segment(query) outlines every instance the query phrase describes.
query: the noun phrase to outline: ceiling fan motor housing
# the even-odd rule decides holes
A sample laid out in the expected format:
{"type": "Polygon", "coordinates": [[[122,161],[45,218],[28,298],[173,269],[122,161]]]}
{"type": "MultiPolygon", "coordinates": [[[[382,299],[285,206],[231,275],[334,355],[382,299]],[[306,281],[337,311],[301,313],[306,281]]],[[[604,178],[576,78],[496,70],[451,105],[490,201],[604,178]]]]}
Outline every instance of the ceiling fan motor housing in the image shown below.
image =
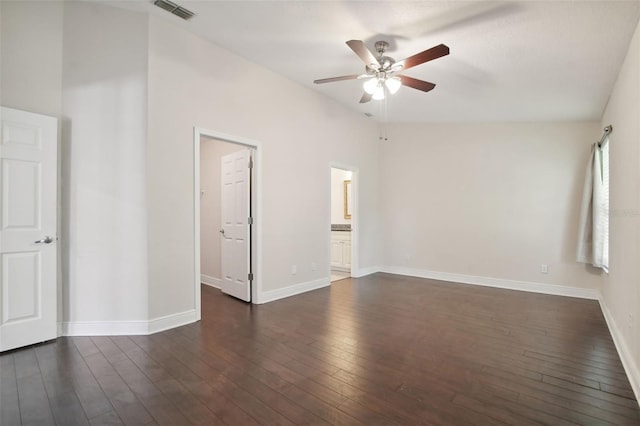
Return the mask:
{"type": "Polygon", "coordinates": [[[379,56],[382,56],[387,49],[388,49],[389,45],[387,42],[383,41],[377,41],[374,46],[379,56]]]}
{"type": "Polygon", "coordinates": [[[381,69],[386,71],[390,69],[394,65],[396,61],[392,58],[387,56],[383,56],[378,59],[378,60],[381,66],[381,69]]]}

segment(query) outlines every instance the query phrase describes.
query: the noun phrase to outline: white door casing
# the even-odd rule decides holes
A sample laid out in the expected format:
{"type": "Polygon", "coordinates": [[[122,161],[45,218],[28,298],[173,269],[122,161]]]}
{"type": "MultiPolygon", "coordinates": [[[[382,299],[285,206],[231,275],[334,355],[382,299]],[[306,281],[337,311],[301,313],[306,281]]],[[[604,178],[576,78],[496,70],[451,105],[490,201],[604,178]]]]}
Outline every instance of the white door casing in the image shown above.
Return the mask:
{"type": "Polygon", "coordinates": [[[57,332],[57,122],[55,118],[13,109],[2,107],[0,113],[1,128],[0,133],[0,257],[0,352],[56,338],[57,332]]]}
{"type": "Polygon", "coordinates": [[[221,164],[221,217],[222,227],[221,250],[222,258],[221,265],[222,281],[221,288],[223,292],[245,301],[251,301],[251,284],[249,280],[250,266],[250,229],[249,218],[251,214],[250,194],[251,176],[251,152],[248,148],[222,157],[221,164]]]}

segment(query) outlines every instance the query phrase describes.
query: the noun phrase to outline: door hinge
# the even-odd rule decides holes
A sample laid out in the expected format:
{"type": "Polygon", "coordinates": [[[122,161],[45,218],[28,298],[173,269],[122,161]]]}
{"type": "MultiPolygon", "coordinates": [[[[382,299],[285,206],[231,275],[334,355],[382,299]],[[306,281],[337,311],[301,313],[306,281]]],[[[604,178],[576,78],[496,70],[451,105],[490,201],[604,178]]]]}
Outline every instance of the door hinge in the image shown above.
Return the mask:
{"type": "Polygon", "coordinates": [[[251,169],[253,168],[253,157],[249,157],[248,168],[251,169]]]}
{"type": "Polygon", "coordinates": [[[254,224],[254,220],[253,217],[248,217],[248,224],[250,225],[254,224]]]}
{"type": "Polygon", "coordinates": [[[253,281],[254,278],[253,273],[249,273],[248,275],[248,279],[249,281],[253,281]]]}

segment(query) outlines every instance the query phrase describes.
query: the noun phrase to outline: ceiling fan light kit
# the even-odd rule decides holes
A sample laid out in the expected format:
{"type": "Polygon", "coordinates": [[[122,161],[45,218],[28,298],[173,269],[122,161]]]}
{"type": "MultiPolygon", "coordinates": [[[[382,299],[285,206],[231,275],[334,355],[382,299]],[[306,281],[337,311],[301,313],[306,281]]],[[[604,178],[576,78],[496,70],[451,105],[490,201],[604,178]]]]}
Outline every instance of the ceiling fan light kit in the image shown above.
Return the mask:
{"type": "Polygon", "coordinates": [[[397,93],[400,88],[402,84],[402,83],[399,77],[392,77],[385,80],[386,89],[387,88],[391,94],[393,94],[397,93]]]}
{"type": "Polygon", "coordinates": [[[377,84],[376,89],[372,95],[372,99],[377,100],[383,100],[385,97],[384,91],[384,87],[381,81],[379,79],[377,84]]]}
{"type": "Polygon", "coordinates": [[[388,91],[391,95],[396,94],[400,87],[401,87],[402,83],[399,77],[394,77],[378,76],[375,78],[371,78],[367,80],[363,83],[363,88],[366,93],[372,95],[372,99],[376,100],[380,100],[384,99],[385,95],[385,91],[388,91]]]}
{"type": "Polygon", "coordinates": [[[377,57],[359,40],[350,40],[345,42],[365,64],[365,74],[359,74],[321,79],[313,81],[317,84],[356,79],[367,79],[363,84],[364,94],[359,103],[366,103],[372,99],[377,100],[384,100],[386,93],[395,94],[402,85],[425,92],[432,90],[436,84],[398,74],[402,71],[449,54],[449,49],[446,45],[442,44],[426,50],[400,61],[396,61],[392,58],[384,55],[389,45],[386,41],[377,41],[374,46],[377,53],[377,57]]]}
{"type": "Polygon", "coordinates": [[[379,80],[371,78],[373,79],[371,79],[366,80],[363,84],[363,88],[366,93],[373,95],[378,87],[379,80]]]}

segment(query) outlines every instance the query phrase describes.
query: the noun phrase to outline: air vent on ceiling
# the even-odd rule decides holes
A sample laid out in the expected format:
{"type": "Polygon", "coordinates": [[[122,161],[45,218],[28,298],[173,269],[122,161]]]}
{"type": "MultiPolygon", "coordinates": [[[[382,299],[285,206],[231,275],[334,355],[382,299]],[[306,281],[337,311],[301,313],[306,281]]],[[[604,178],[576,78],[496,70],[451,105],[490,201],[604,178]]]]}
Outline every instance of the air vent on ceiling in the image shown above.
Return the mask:
{"type": "Polygon", "coordinates": [[[189,10],[178,5],[168,0],[155,0],[153,4],[183,19],[187,20],[193,17],[195,14],[189,10]]]}

